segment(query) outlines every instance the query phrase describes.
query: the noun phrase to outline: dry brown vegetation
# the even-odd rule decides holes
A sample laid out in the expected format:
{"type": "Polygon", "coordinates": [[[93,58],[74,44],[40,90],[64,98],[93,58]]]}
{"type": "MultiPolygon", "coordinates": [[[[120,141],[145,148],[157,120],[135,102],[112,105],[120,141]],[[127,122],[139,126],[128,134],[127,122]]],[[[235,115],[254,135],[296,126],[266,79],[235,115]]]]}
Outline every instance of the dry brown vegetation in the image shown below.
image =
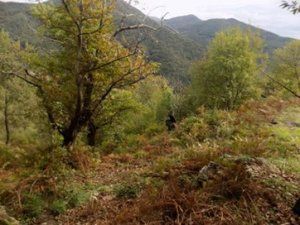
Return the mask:
{"type": "MultiPolygon", "coordinates": [[[[95,171],[81,179],[77,174],[73,177],[80,182],[88,180],[99,188],[91,194],[88,202],[80,206],[67,211],[58,217],[46,216],[31,223],[40,224],[47,221],[47,224],[169,224],[260,224],[299,224],[299,217],[293,214],[291,209],[299,194],[300,177],[297,173],[282,169],[271,163],[271,158],[275,157],[284,159],[287,155],[299,157],[299,146],[294,143],[287,143],[282,140],[279,149],[272,131],[274,122],[278,116],[289,108],[299,104],[298,100],[292,101],[279,101],[275,99],[270,99],[264,102],[251,102],[244,105],[234,113],[221,112],[217,119],[205,127],[208,136],[197,144],[194,134],[187,139],[186,147],[182,147],[182,143],[176,139],[182,135],[181,124],[173,135],[163,134],[148,141],[144,140],[138,151],[103,156],[100,161],[95,164],[95,171]],[[226,122],[226,127],[232,130],[230,138],[220,132],[216,135],[211,135],[226,122]],[[188,145],[192,139],[196,145],[188,145]]],[[[81,169],[89,171],[85,165],[90,165],[89,157],[83,153],[76,153],[73,160],[81,169]]],[[[204,110],[198,116],[204,116],[204,110]]]]}

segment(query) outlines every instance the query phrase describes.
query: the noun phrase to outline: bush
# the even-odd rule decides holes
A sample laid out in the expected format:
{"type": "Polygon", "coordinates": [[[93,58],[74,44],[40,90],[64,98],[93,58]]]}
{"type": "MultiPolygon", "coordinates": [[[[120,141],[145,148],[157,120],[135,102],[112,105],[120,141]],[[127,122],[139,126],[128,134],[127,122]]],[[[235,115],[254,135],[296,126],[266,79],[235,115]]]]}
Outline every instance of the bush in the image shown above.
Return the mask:
{"type": "Polygon", "coordinates": [[[68,202],[69,207],[71,207],[71,208],[79,206],[85,203],[89,200],[91,194],[89,190],[86,190],[83,188],[72,186],[74,187],[70,187],[70,188],[65,194],[66,198],[68,202]]]}
{"type": "Polygon", "coordinates": [[[122,184],[124,185],[119,185],[114,191],[117,198],[119,198],[132,199],[137,197],[140,191],[140,188],[137,186],[126,184],[122,184]]]}
{"type": "Polygon", "coordinates": [[[37,217],[42,213],[45,208],[46,205],[42,197],[43,196],[38,195],[28,194],[29,195],[25,195],[23,202],[23,212],[25,216],[30,218],[37,217]]]}
{"type": "Polygon", "coordinates": [[[56,200],[52,203],[50,207],[50,211],[56,216],[61,214],[64,213],[67,209],[67,202],[65,200],[59,199],[57,200],[56,200]]]}
{"type": "Polygon", "coordinates": [[[176,136],[180,139],[185,143],[187,144],[191,144],[197,142],[203,142],[204,140],[210,136],[210,128],[208,124],[206,124],[203,118],[194,117],[190,117],[186,119],[181,123],[179,128],[176,133],[176,136]]]}
{"type": "Polygon", "coordinates": [[[200,113],[196,116],[189,117],[182,121],[176,133],[177,137],[184,143],[189,145],[192,144],[205,142],[208,139],[213,139],[230,138],[237,132],[237,128],[235,125],[236,120],[236,116],[234,112],[230,112],[219,110],[210,110],[206,111],[204,108],[200,108],[200,113]]]}
{"type": "Polygon", "coordinates": [[[12,154],[11,150],[5,147],[1,146],[0,149],[0,164],[3,169],[4,169],[11,166],[11,163],[15,161],[15,157],[13,153],[12,154]]]}

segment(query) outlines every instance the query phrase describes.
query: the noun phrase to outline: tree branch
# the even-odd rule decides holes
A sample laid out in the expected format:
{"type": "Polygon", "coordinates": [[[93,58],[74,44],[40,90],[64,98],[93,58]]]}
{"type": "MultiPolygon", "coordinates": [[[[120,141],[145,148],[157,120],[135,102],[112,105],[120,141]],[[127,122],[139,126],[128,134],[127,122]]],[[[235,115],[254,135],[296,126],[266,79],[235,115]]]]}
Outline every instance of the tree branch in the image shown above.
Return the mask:
{"type": "Polygon", "coordinates": [[[113,37],[115,37],[121,33],[125,31],[131,30],[144,29],[149,29],[155,31],[158,29],[152,27],[148,25],[142,24],[137,24],[139,25],[135,25],[124,27],[122,27],[116,31],[113,35],[113,37]]]}
{"type": "Polygon", "coordinates": [[[298,94],[294,91],[285,85],[280,82],[276,80],[271,76],[265,72],[263,71],[264,74],[273,82],[277,84],[289,92],[295,96],[295,97],[300,98],[300,95],[298,94]]]}
{"type": "Polygon", "coordinates": [[[281,7],[285,9],[285,8],[292,12],[294,14],[300,13],[300,4],[296,1],[289,2],[287,1],[282,1],[281,7]]]}

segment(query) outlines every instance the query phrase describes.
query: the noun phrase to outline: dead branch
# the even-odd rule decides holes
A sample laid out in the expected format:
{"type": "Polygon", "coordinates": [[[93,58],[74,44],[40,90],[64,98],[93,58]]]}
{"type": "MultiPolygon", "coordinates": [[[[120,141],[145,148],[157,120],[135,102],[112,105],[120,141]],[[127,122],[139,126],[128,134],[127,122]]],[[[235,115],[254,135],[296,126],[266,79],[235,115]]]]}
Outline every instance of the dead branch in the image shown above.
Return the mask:
{"type": "Polygon", "coordinates": [[[300,95],[285,85],[280,82],[276,80],[270,75],[263,71],[263,75],[264,74],[273,82],[280,86],[286,90],[290,93],[294,95],[295,97],[300,98],[300,95]]]}

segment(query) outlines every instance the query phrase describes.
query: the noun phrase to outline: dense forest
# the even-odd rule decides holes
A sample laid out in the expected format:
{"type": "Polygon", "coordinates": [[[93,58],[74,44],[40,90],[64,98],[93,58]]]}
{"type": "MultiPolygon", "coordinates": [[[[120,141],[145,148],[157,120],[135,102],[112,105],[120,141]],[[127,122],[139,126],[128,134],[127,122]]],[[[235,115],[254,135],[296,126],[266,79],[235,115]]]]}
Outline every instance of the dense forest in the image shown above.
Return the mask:
{"type": "MultiPolygon", "coordinates": [[[[58,0],[34,4],[0,3],[0,225],[35,224],[153,224],[200,225],[219,224],[238,225],[289,224],[296,225],[300,223],[300,40],[280,36],[233,19],[215,19],[204,21],[192,15],[168,19],[151,18],[123,0],[58,0]]],[[[300,14],[300,5],[295,1],[283,1],[281,8],[295,14],[295,24],[300,14]]]]}

